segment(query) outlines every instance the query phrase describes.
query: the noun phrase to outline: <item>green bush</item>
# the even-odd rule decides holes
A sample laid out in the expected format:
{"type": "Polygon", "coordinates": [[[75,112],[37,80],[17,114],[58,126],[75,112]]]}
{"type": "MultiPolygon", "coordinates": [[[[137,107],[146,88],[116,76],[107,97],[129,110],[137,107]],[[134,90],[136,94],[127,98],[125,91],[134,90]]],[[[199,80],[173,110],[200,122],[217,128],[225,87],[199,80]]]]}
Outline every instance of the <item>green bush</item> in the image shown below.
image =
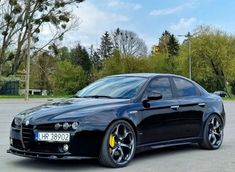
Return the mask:
{"type": "Polygon", "coordinates": [[[19,81],[21,81],[20,78],[13,76],[6,77],[0,76],[0,88],[4,83],[8,82],[19,81]]]}
{"type": "Polygon", "coordinates": [[[230,83],[231,87],[231,92],[234,96],[235,94],[235,80],[234,80],[230,83]]]}
{"type": "Polygon", "coordinates": [[[52,77],[54,90],[54,94],[59,95],[70,95],[74,94],[85,86],[87,82],[87,77],[85,73],[82,69],[81,67],[71,64],[71,62],[67,61],[60,61],[56,63],[55,70],[52,77]]]}
{"type": "Polygon", "coordinates": [[[12,76],[6,77],[0,76],[0,82],[14,81],[20,81],[20,78],[19,78],[15,76],[14,76],[10,75],[12,76]]]}
{"type": "Polygon", "coordinates": [[[151,67],[149,65],[147,58],[139,58],[132,56],[122,57],[118,51],[115,51],[114,54],[103,62],[103,68],[101,71],[101,75],[99,76],[104,76],[117,74],[128,73],[134,73],[149,72],[151,71],[151,67]]]}

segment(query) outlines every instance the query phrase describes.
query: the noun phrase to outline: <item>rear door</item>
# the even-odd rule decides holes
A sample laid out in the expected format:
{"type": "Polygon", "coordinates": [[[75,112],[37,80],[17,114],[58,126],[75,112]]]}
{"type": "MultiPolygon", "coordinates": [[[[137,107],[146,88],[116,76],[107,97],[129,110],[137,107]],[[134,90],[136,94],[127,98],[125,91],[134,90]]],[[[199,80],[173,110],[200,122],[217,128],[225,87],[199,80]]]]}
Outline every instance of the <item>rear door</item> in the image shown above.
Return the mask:
{"type": "Polygon", "coordinates": [[[177,77],[172,77],[175,93],[179,102],[179,110],[181,118],[180,124],[181,122],[182,126],[182,138],[197,137],[199,136],[201,128],[202,128],[202,119],[206,104],[205,103],[198,89],[194,84],[194,83],[190,81],[183,78],[177,77]]]}

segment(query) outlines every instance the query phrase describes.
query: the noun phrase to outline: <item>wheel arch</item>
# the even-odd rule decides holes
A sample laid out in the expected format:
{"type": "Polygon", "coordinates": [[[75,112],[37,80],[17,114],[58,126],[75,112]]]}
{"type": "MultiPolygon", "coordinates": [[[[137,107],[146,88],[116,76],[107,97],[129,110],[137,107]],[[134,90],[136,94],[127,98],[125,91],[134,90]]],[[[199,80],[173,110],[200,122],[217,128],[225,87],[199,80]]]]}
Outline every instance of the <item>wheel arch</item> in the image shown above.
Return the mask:
{"type": "Polygon", "coordinates": [[[203,123],[203,129],[204,129],[206,122],[212,115],[217,115],[219,117],[223,124],[223,128],[224,126],[224,120],[221,115],[222,114],[220,114],[217,112],[212,112],[208,114],[205,119],[203,123]]]}

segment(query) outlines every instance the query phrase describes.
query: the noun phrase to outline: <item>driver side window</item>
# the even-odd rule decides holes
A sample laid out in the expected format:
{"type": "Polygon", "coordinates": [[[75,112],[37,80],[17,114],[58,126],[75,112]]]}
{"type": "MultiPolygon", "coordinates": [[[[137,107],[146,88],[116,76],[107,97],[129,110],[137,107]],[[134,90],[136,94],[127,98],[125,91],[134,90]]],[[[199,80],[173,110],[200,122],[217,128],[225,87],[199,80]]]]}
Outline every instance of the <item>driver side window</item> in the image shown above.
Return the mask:
{"type": "Polygon", "coordinates": [[[169,79],[165,77],[160,77],[162,78],[157,78],[152,80],[146,89],[144,96],[145,100],[147,97],[148,96],[156,93],[160,93],[163,97],[163,99],[168,99],[173,97],[172,95],[172,91],[169,79]]]}

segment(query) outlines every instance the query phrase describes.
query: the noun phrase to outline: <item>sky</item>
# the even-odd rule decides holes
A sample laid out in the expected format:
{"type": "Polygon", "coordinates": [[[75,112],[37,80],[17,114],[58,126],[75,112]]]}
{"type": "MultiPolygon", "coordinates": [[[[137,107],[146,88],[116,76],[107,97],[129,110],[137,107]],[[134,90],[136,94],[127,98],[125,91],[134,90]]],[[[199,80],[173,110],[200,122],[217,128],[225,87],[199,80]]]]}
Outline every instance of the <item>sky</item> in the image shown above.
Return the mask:
{"type": "MultiPolygon", "coordinates": [[[[159,38],[166,29],[175,35],[185,35],[188,31],[193,32],[198,25],[209,25],[221,29],[230,34],[235,34],[235,1],[217,0],[190,0],[186,1],[180,0],[87,0],[80,4],[74,11],[74,15],[79,16],[79,27],[66,34],[66,42],[72,45],[80,42],[83,46],[88,47],[91,45],[98,47],[100,40],[100,38],[105,31],[112,31],[119,27],[119,28],[136,32],[146,43],[149,49],[158,42],[159,38]]],[[[177,39],[183,39],[182,37],[177,39]]]]}

